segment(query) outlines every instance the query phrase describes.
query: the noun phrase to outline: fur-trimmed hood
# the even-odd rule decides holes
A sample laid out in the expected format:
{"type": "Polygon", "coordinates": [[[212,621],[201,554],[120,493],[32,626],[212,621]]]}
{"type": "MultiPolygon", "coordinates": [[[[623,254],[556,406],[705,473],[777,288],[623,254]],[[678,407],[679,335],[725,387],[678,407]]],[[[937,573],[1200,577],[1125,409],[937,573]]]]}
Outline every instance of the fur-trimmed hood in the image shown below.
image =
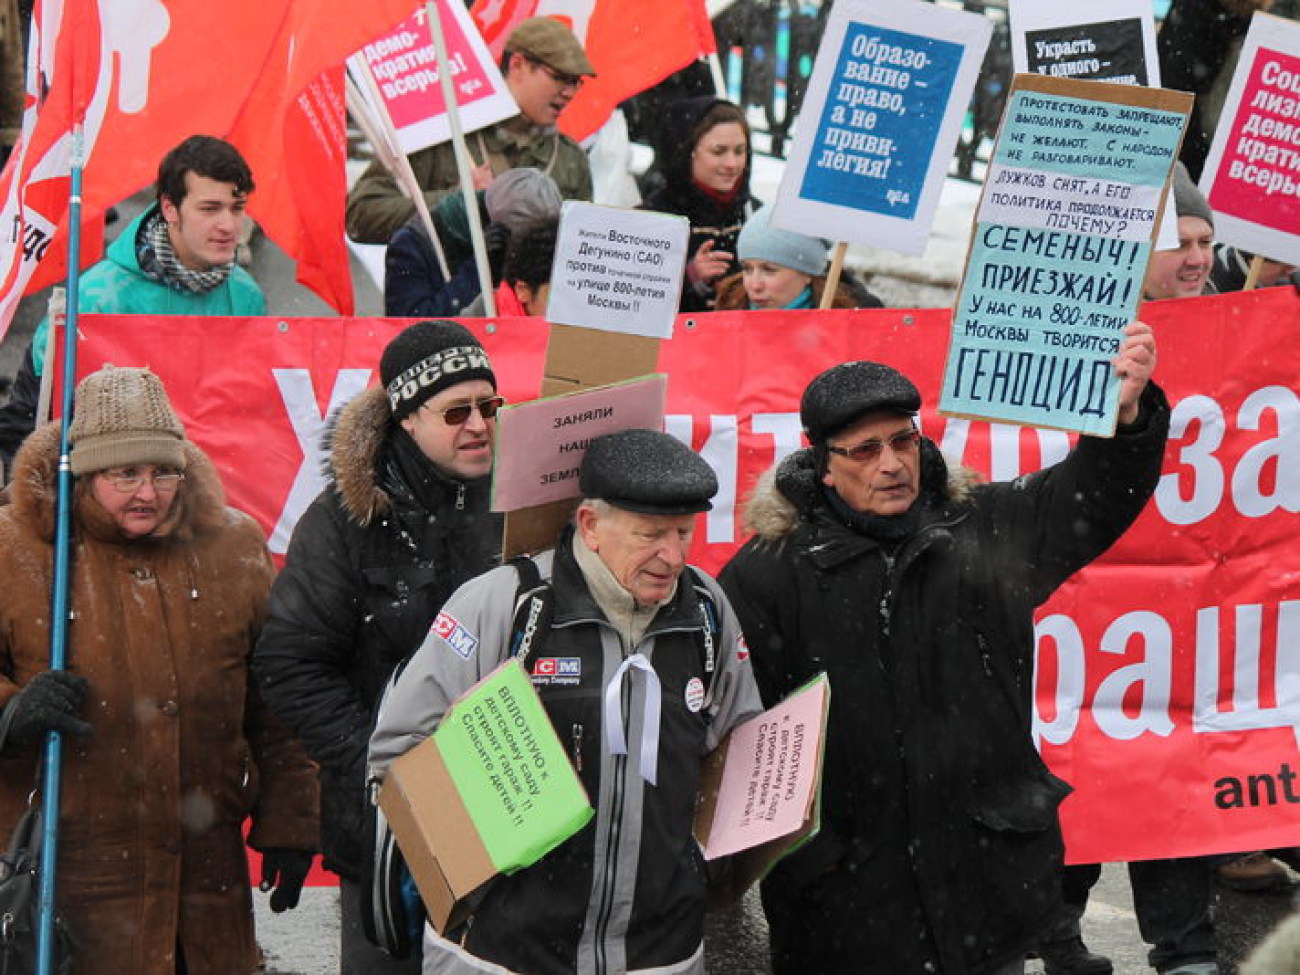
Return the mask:
{"type": "MultiPolygon", "coordinates": [[[[418,507],[430,505],[430,498],[418,499],[412,488],[390,469],[389,452],[393,448],[390,439],[401,428],[394,424],[387,395],[381,387],[371,387],[356,396],[334,414],[334,418],[327,426],[323,445],[329,456],[327,476],[332,480],[343,508],[351,519],[364,528],[407,502],[418,507]]],[[[446,497],[455,499],[460,491],[474,497],[489,489],[490,477],[463,481],[448,475],[430,463],[430,478],[439,484],[446,497]]]]}
{"type": "Polygon", "coordinates": [[[392,508],[393,499],[382,483],[381,456],[392,425],[392,412],[384,389],[372,386],[356,396],[339,411],[326,433],[326,444],[329,454],[329,473],[339,494],[343,506],[352,519],[364,527],[392,508]]]}
{"type": "MultiPolygon", "coordinates": [[[[13,520],[28,527],[45,542],[52,542],[55,536],[60,427],[58,423],[48,423],[39,427],[28,437],[15,457],[13,479],[8,488],[13,520]]],[[[162,534],[181,542],[191,540],[195,534],[219,529],[227,524],[225,494],[215,469],[207,455],[190,440],[182,442],[186,460],[185,479],[168,519],[155,535],[162,534]]],[[[95,530],[103,527],[107,514],[88,497],[77,506],[76,517],[80,525],[95,530]]]]}
{"type": "Polygon", "coordinates": [[[1293,915],[1282,923],[1258,945],[1239,969],[1240,975],[1292,975],[1300,970],[1300,916],[1293,915]]]}
{"type": "MultiPolygon", "coordinates": [[[[764,540],[777,541],[791,534],[802,519],[824,502],[813,448],[804,448],[790,455],[764,473],[757,483],[744,512],[744,526],[747,531],[764,540]]],[[[968,499],[971,490],[980,480],[973,470],[960,465],[949,466],[932,441],[925,437],[922,441],[922,484],[932,480],[941,483],[940,489],[930,494],[937,503],[962,503],[968,499]]]]}

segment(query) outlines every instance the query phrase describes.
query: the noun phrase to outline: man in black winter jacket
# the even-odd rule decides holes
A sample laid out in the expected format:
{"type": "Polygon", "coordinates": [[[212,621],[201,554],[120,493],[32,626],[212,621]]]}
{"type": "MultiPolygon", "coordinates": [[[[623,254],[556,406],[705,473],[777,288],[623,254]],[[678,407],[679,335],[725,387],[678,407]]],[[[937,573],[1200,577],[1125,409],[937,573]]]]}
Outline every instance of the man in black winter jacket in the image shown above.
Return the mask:
{"type": "Polygon", "coordinates": [[[266,701],[297,734],[320,767],[323,862],[340,877],[342,918],[341,970],[346,973],[414,973],[420,970],[419,955],[398,963],[366,941],[359,914],[366,803],[364,792],[366,751],[379,698],[394,668],[419,646],[446,598],[463,583],[499,562],[501,520],[488,512],[496,411],[501,403],[490,362],[477,339],[465,327],[450,321],[424,321],[407,328],[386,347],[380,363],[381,387],[367,390],[343,408],[334,426],[331,460],[332,484],[313,502],[295,527],[285,565],[272,590],[268,619],[255,650],[254,668],[266,701]]]}
{"type": "Polygon", "coordinates": [[[1069,576],[1103,553],[1137,517],[1157,484],[1168,424],[1168,406],[1158,388],[1148,382],[1155,362],[1155,340],[1145,324],[1130,324],[1114,366],[1121,379],[1119,430],[1110,440],[1084,436],[1065,461],[1012,482],[974,485],[951,475],[936,446],[914,428],[921,395],[906,377],[886,365],[861,361],[838,366],[816,377],[803,394],[800,416],[812,446],[787,458],[760,484],[746,520],[755,533],[719,577],[742,622],[764,704],[770,705],[820,671],[828,672],[832,690],[824,770],[822,832],[770,872],[762,887],[776,975],[875,971],[907,975],[1005,975],[1023,971],[1023,956],[1056,912],[1063,847],[1056,808],[1071,788],[1047,770],[1033,747],[1030,731],[1034,644],[1032,613],[1069,576]]]}

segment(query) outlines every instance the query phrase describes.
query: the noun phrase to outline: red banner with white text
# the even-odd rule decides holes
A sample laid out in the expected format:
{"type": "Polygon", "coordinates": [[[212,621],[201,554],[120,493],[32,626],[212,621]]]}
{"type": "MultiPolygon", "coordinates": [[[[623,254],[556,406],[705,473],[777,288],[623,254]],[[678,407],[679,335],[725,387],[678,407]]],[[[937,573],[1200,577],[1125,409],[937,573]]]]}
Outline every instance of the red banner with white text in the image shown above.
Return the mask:
{"type": "MultiPolygon", "coordinates": [[[[1300,351],[1289,338],[1300,331],[1300,295],[1281,289],[1147,305],[1142,314],[1159,335],[1158,378],[1173,405],[1173,426],[1160,487],[1137,524],[1105,558],[1066,584],[1039,613],[1035,733],[1048,760],[1077,790],[1062,807],[1072,861],[1136,859],[1293,845],[1300,842],[1296,808],[1300,800],[1300,545],[1295,544],[1300,497],[1300,351]]],[[[693,561],[715,572],[743,540],[738,511],[759,473],[801,444],[797,400],[809,379],[835,362],[860,358],[883,359],[913,377],[926,395],[921,427],[949,456],[996,480],[1007,479],[1060,458],[1070,447],[1066,434],[939,416],[932,411],[940,384],[950,321],[948,310],[745,312],[682,317],[660,353],[660,369],[670,375],[667,429],[701,451],[718,473],[721,491],[714,511],[701,516],[693,561]]],[[[381,349],[407,322],[381,319],[238,319],[83,316],[78,370],[84,374],[104,362],[150,366],[162,377],[191,437],[215,458],[233,503],[255,515],[282,556],[295,519],[322,487],[319,442],[325,415],[374,380],[381,349]]],[[[501,391],[515,402],[537,395],[548,329],[540,320],[466,321],[482,339],[497,368],[501,391]]]]}

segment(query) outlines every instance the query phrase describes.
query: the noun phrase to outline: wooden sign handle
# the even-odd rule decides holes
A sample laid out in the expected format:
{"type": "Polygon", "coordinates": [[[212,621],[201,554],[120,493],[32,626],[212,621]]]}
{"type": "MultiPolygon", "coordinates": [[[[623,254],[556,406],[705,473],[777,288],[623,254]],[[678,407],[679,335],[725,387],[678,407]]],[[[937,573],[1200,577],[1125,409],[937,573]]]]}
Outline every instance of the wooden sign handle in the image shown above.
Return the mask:
{"type": "Polygon", "coordinates": [[[840,242],[835,245],[834,252],[819,305],[820,310],[830,308],[838,288],[847,249],[847,242],[840,242]]]}
{"type": "Polygon", "coordinates": [[[1255,255],[1251,260],[1245,282],[1243,286],[1244,291],[1254,290],[1257,285],[1262,269],[1264,258],[1260,255],[1255,255]]]}

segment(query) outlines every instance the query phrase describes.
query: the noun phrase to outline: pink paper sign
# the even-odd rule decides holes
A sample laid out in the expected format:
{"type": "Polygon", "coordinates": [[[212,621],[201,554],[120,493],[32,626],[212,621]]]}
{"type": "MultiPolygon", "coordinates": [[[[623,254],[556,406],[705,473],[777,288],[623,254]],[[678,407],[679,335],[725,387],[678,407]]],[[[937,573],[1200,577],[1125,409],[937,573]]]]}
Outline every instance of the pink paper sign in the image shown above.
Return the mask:
{"type": "Polygon", "coordinates": [[[828,683],[824,679],[815,681],[771,709],[735,728],[730,736],[723,776],[704,856],[712,860],[793,834],[805,824],[810,812],[819,769],[828,683]]]}
{"type": "Polygon", "coordinates": [[[659,374],[650,377],[506,407],[498,413],[498,455],[494,473],[492,511],[511,511],[579,496],[578,470],[589,441],[602,434],[635,427],[662,430],[666,398],[667,377],[659,374]]]}
{"type": "Polygon", "coordinates": [[[1296,148],[1300,126],[1300,57],[1260,46],[1255,52],[1237,107],[1208,196],[1211,210],[1290,234],[1300,232],[1300,172],[1296,166],[1300,156],[1296,148]]]}
{"type": "MultiPolygon", "coordinates": [[[[425,8],[420,9],[388,34],[371,42],[354,55],[350,62],[353,71],[370,71],[404,151],[409,152],[448,140],[450,132],[433,40],[425,8]]],[[[463,6],[438,0],[437,6],[445,38],[449,68],[464,129],[471,132],[516,114],[517,108],[496,65],[463,6]]],[[[361,86],[370,95],[368,86],[361,86]]]]}

